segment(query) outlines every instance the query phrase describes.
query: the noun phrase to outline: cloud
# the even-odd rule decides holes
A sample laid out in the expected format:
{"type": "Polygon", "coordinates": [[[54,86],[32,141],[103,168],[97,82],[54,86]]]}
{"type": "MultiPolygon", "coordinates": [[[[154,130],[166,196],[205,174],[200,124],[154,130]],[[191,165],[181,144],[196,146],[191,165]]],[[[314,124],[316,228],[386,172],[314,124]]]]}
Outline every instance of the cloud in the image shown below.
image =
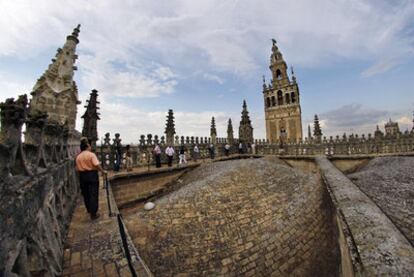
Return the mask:
{"type": "MultiPolygon", "coordinates": [[[[340,135],[344,133],[364,133],[366,134],[374,132],[376,125],[379,125],[382,129],[387,120],[391,118],[398,122],[402,131],[410,128],[411,120],[402,111],[384,110],[374,109],[358,104],[348,104],[321,114],[319,115],[320,123],[324,136],[331,136],[340,135]]],[[[313,118],[311,119],[304,120],[304,127],[306,131],[306,137],[307,135],[307,126],[310,125],[313,132],[313,118]]]]}
{"type": "MultiPolygon", "coordinates": [[[[112,138],[115,133],[120,133],[124,143],[138,143],[140,136],[149,134],[156,135],[160,137],[164,135],[167,111],[156,110],[151,112],[145,111],[124,101],[108,101],[108,95],[99,92],[98,100],[100,101],[100,111],[102,120],[98,122],[98,134],[102,139],[106,132],[110,132],[112,138]]],[[[228,119],[231,118],[234,132],[234,137],[238,137],[238,130],[241,117],[241,112],[220,111],[212,109],[200,112],[196,112],[174,111],[176,135],[180,136],[197,136],[210,137],[211,117],[215,117],[217,133],[218,137],[227,137],[227,129],[228,119]]],[[[250,116],[254,130],[254,138],[265,138],[264,121],[264,116],[253,113],[250,116]]],[[[83,109],[78,111],[77,129],[81,130],[84,121],[79,117],[83,114],[83,109]]]]}
{"type": "MultiPolygon", "coordinates": [[[[124,103],[112,103],[108,101],[101,100],[101,107],[100,112],[103,114],[110,114],[110,117],[106,117],[105,120],[98,122],[98,128],[99,136],[103,137],[105,132],[110,132],[112,137],[118,131],[125,143],[138,143],[141,134],[152,134],[160,137],[164,135],[167,112],[161,111],[147,112],[128,105],[124,103]]],[[[210,136],[210,129],[211,117],[215,116],[218,133],[218,137],[226,137],[228,114],[227,112],[213,111],[204,111],[199,113],[185,112],[174,112],[175,120],[176,135],[183,136],[210,136]]],[[[79,121],[78,128],[80,129],[83,122],[79,121]]]]}
{"type": "Polygon", "coordinates": [[[14,78],[8,74],[3,72],[0,72],[0,100],[2,103],[5,99],[10,98],[16,98],[18,95],[27,94],[29,95],[34,84],[29,81],[30,80],[20,79],[14,78]]]}
{"type": "Polygon", "coordinates": [[[414,55],[413,46],[412,29],[414,18],[414,1],[359,0],[345,1],[317,0],[310,2],[305,0],[299,1],[206,1],[201,3],[188,0],[161,2],[128,1],[120,4],[116,1],[87,1],[75,0],[65,4],[64,8],[57,1],[45,0],[31,2],[16,0],[2,3],[2,16],[0,20],[0,56],[11,56],[26,57],[35,54],[62,43],[62,34],[66,34],[80,21],[83,25],[80,38],[83,51],[108,59],[121,61],[136,60],[149,61],[157,59],[163,64],[168,64],[174,73],[183,70],[192,71],[196,64],[203,72],[227,72],[238,75],[256,74],[270,53],[270,38],[275,37],[290,63],[300,66],[316,67],[349,59],[364,61],[373,64],[361,74],[365,76],[382,73],[414,55]]]}
{"type": "Polygon", "coordinates": [[[204,73],[203,76],[203,78],[210,81],[214,81],[221,85],[224,84],[224,80],[218,76],[213,74],[208,73],[204,73]]]}
{"type": "MultiPolygon", "coordinates": [[[[194,82],[205,79],[224,85],[235,86],[232,81],[242,84],[259,79],[268,66],[271,45],[270,38],[275,37],[286,61],[299,67],[318,68],[328,65],[350,61],[362,62],[369,66],[360,74],[364,77],[382,74],[414,57],[414,1],[361,0],[267,1],[223,1],[219,0],[203,1],[184,0],[168,1],[126,1],[121,4],[117,1],[84,0],[73,0],[62,5],[61,1],[43,0],[36,1],[15,0],[2,2],[2,15],[0,19],[0,59],[8,58],[26,60],[43,55],[53,57],[56,48],[63,45],[65,37],[78,22],[82,24],[80,36],[78,68],[75,78],[78,82],[80,94],[94,87],[109,97],[102,99],[102,129],[124,132],[131,140],[141,133],[164,131],[165,111],[148,113],[127,102],[133,98],[154,98],[176,92],[181,84],[191,78],[195,78],[194,82]]],[[[351,105],[321,115],[321,124],[326,132],[339,133],[352,130],[372,130],[377,122],[391,115],[398,119],[403,118],[401,113],[370,109],[356,105],[351,105]]],[[[184,111],[177,113],[177,126],[182,134],[209,134],[210,117],[216,114],[224,135],[228,116],[233,118],[233,123],[238,123],[240,116],[239,112],[217,111],[207,107],[205,112],[195,114],[184,111]]],[[[29,92],[35,81],[26,81],[22,73],[17,77],[0,76],[1,96],[15,95],[19,91],[29,92]]],[[[264,116],[251,114],[256,137],[264,137],[264,116]]],[[[234,97],[238,95],[240,88],[236,86],[234,97]]]]}
{"type": "Polygon", "coordinates": [[[124,70],[119,65],[115,66],[109,62],[94,56],[85,55],[80,58],[82,65],[82,82],[92,88],[111,93],[112,96],[135,98],[150,98],[157,97],[163,94],[168,94],[173,93],[178,82],[174,73],[166,66],[155,65],[150,67],[147,66],[142,68],[134,66],[128,64],[124,65],[129,70],[124,70]]]}

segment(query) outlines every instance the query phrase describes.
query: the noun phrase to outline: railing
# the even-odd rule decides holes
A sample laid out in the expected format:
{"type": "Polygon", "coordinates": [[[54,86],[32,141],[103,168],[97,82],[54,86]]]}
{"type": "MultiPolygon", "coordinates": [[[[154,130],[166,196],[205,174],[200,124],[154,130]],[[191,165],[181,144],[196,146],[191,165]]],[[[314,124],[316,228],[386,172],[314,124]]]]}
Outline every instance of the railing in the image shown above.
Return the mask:
{"type": "Polygon", "coordinates": [[[133,277],[137,277],[137,274],[133,266],[131,256],[128,245],[127,240],[124,223],[122,217],[122,215],[118,213],[117,216],[117,220],[120,233],[123,247],[126,257],[130,271],[133,277]]]}
{"type": "Polygon", "coordinates": [[[141,272],[149,276],[153,276],[152,274],[144,262],[143,262],[134,246],[130,244],[128,244],[128,240],[129,236],[127,233],[125,225],[122,216],[119,212],[113,195],[111,185],[107,175],[105,175],[105,187],[108,206],[108,212],[110,217],[117,217],[117,221],[119,232],[121,238],[123,251],[128,262],[128,266],[130,270],[131,275],[134,277],[138,276],[136,269],[134,265],[133,259],[131,256],[130,246],[132,247],[136,258],[140,264],[142,268],[141,272]]]}

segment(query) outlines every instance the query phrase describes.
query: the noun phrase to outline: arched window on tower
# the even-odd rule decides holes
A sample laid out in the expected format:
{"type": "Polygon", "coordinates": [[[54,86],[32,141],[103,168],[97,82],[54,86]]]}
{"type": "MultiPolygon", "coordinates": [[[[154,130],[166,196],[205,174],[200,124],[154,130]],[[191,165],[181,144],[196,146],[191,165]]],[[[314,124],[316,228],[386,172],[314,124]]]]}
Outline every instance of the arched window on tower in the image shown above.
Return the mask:
{"type": "Polygon", "coordinates": [[[291,92],[291,101],[292,103],[296,103],[296,96],[294,92],[291,92]]]}
{"type": "Polygon", "coordinates": [[[277,101],[278,105],[283,105],[283,95],[282,91],[279,90],[277,93],[277,101]]]}
{"type": "Polygon", "coordinates": [[[267,96],[266,101],[267,107],[270,107],[271,105],[270,98],[268,97],[267,96]]]}
{"type": "Polygon", "coordinates": [[[277,80],[281,80],[282,78],[282,74],[280,70],[278,69],[277,68],[276,74],[276,78],[277,80]]]}
{"type": "Polygon", "coordinates": [[[287,93],[285,95],[285,102],[286,104],[290,104],[290,95],[291,94],[287,93]]]}
{"type": "Polygon", "coordinates": [[[271,100],[272,104],[272,106],[275,106],[276,105],[276,101],[275,96],[272,96],[271,98],[272,102],[271,100]]]}

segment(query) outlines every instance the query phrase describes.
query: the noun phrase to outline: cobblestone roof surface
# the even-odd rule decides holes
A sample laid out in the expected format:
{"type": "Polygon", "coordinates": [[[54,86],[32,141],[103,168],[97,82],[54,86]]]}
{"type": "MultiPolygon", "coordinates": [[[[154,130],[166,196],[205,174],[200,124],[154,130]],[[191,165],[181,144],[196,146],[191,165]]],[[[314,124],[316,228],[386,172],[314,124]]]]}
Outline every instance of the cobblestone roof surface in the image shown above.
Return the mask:
{"type": "Polygon", "coordinates": [[[141,210],[125,216],[128,230],[143,258],[155,276],[254,276],[286,275],[317,276],[337,276],[339,268],[339,252],[333,217],[328,194],[316,175],[311,175],[291,168],[278,159],[269,157],[261,159],[238,160],[205,164],[190,172],[177,181],[184,183],[181,188],[156,201],[156,208],[150,211],[141,210]]]}
{"type": "Polygon", "coordinates": [[[379,157],[372,160],[360,171],[348,176],[362,191],[370,197],[393,222],[414,246],[414,157],[379,157]]]}

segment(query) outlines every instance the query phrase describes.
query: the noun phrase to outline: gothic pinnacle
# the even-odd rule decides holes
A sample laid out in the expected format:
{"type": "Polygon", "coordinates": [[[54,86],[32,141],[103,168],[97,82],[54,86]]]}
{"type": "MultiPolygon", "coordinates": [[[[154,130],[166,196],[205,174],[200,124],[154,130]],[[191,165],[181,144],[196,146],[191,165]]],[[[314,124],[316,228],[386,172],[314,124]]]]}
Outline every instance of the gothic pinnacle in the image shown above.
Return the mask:
{"type": "Polygon", "coordinates": [[[80,31],[80,26],[82,25],[78,24],[73,30],[72,34],[67,36],[67,40],[70,39],[74,40],[77,43],[79,43],[79,39],[78,38],[80,31]]]}
{"type": "Polygon", "coordinates": [[[291,64],[291,69],[292,79],[295,83],[296,80],[296,76],[295,75],[293,66],[291,64]]]}

